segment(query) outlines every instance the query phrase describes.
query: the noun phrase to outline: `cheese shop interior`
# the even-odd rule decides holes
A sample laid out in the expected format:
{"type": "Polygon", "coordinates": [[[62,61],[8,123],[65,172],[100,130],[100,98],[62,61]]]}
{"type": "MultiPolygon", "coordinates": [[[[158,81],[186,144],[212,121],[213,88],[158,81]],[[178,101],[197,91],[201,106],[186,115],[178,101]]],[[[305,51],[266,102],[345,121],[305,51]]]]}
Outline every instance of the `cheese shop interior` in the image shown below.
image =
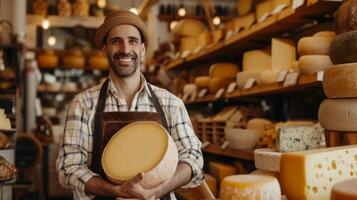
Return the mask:
{"type": "MultiPolygon", "coordinates": [[[[267,191],[273,191],[269,197],[261,197],[257,199],[306,199],[337,200],[348,194],[350,199],[357,199],[357,194],[343,185],[348,184],[357,184],[357,124],[356,100],[357,94],[357,23],[353,20],[357,15],[353,10],[357,8],[357,0],[332,1],[324,0],[0,0],[0,199],[72,199],[72,193],[60,185],[56,168],[56,161],[70,103],[77,94],[102,82],[108,77],[109,69],[107,58],[96,46],[94,40],[97,29],[110,11],[122,9],[135,13],[143,20],[150,35],[150,45],[139,68],[149,83],[166,89],[181,99],[187,110],[196,136],[201,141],[204,164],[202,172],[211,195],[218,199],[246,199],[267,191]],[[298,185],[294,185],[291,179],[299,179],[298,185]]],[[[178,200],[209,199],[203,185],[193,188],[178,188],[174,191],[178,200]]]]}

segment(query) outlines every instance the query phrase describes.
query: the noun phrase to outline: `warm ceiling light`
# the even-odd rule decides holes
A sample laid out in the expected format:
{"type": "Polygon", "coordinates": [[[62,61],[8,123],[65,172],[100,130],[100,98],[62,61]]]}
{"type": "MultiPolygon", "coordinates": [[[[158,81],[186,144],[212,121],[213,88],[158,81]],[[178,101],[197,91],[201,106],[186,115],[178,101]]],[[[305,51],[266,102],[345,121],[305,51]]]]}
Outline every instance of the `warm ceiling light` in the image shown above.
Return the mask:
{"type": "Polygon", "coordinates": [[[216,16],[212,19],[213,24],[217,26],[218,25],[222,22],[221,21],[220,17],[216,16]]]}
{"type": "Polygon", "coordinates": [[[170,26],[170,30],[173,30],[178,23],[175,19],[174,21],[171,21],[170,26]]]}
{"type": "Polygon", "coordinates": [[[56,43],[56,38],[52,33],[48,38],[48,40],[47,41],[50,46],[54,46],[56,43]]]}
{"type": "Polygon", "coordinates": [[[43,19],[42,22],[42,28],[46,30],[50,27],[50,23],[47,17],[43,19]]]}
{"type": "Polygon", "coordinates": [[[105,8],[106,6],[106,0],[97,0],[97,6],[100,8],[105,8]]]}
{"type": "Polygon", "coordinates": [[[178,14],[181,18],[182,17],[186,15],[186,10],[183,6],[182,4],[182,8],[180,5],[180,8],[178,10],[178,14]]]}

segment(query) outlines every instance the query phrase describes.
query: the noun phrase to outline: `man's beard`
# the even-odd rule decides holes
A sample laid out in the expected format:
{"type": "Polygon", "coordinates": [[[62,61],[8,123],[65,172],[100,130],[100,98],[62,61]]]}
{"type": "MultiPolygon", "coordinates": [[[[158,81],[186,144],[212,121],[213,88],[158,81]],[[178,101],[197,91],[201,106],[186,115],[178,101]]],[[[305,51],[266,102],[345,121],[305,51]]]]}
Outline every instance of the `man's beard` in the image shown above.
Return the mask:
{"type": "Polygon", "coordinates": [[[129,77],[135,73],[137,69],[140,65],[140,61],[135,53],[127,53],[129,54],[121,53],[115,53],[110,56],[108,56],[109,58],[108,57],[110,67],[117,76],[125,78],[125,77],[129,77]],[[125,59],[131,59],[130,63],[128,64],[122,64],[119,59],[125,59]]]}

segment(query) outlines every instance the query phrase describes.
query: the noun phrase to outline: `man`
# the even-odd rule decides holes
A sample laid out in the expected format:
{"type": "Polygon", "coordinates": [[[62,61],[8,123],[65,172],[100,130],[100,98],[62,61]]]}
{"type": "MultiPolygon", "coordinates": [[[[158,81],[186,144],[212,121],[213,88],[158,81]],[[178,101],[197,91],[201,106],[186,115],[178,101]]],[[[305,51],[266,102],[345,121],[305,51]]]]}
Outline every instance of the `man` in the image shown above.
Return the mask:
{"type": "Polygon", "coordinates": [[[182,101],[166,90],[159,88],[147,83],[140,71],[140,60],[144,58],[146,50],[149,44],[149,35],[143,23],[138,16],[128,11],[114,11],[108,15],[103,23],[97,30],[95,40],[96,44],[107,56],[110,69],[108,79],[103,83],[78,94],[73,100],[69,109],[63,139],[60,146],[58,158],[56,164],[60,182],[63,187],[73,190],[74,199],[88,199],[110,197],[120,199],[176,199],[173,190],[179,187],[194,187],[199,185],[202,180],[203,157],[200,149],[202,145],[195,135],[187,112],[182,101]],[[116,112],[119,122],[131,123],[124,120],[129,119],[139,121],[144,119],[160,119],[161,123],[168,131],[177,146],[179,157],[179,163],[173,177],[169,180],[152,188],[143,188],[139,182],[146,175],[142,172],[132,179],[125,182],[121,185],[115,185],[107,181],[101,169],[100,161],[101,152],[105,144],[101,139],[103,134],[108,137],[108,133],[101,132],[100,124],[106,119],[102,116],[109,112],[116,112]]]}

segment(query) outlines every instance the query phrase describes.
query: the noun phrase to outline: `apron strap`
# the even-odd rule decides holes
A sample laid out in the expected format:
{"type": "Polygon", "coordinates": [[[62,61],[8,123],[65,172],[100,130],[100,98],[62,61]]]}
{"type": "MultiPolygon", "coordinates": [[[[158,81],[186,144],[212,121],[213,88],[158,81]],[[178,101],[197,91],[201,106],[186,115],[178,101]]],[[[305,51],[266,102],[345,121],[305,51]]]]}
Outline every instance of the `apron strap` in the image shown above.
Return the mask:
{"type": "Polygon", "coordinates": [[[148,87],[148,88],[151,94],[153,103],[156,110],[160,115],[160,118],[163,125],[165,129],[169,132],[169,129],[165,115],[165,113],[163,111],[162,107],[159,102],[158,99],[149,83],[148,84],[147,83],[148,87]]]}
{"type": "Polygon", "coordinates": [[[101,152],[101,146],[102,140],[100,128],[101,122],[101,115],[105,109],[105,105],[108,87],[109,81],[109,79],[106,79],[102,86],[100,91],[96,109],[94,123],[93,143],[92,154],[92,158],[91,167],[92,171],[99,174],[100,173],[101,173],[100,167],[101,169],[100,159],[94,159],[96,158],[100,158],[101,152]]]}

